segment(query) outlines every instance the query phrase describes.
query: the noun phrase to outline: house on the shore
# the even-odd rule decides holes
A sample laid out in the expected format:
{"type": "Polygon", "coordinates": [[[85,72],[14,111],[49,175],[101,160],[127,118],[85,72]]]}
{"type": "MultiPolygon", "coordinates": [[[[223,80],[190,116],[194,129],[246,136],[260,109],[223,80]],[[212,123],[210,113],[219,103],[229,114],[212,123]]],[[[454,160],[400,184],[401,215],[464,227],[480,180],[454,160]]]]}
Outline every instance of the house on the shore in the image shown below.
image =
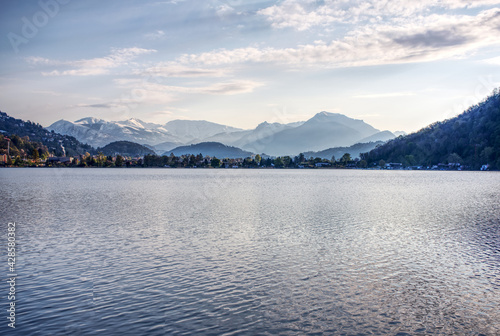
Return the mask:
{"type": "Polygon", "coordinates": [[[387,169],[403,169],[403,164],[401,163],[387,163],[386,166],[387,169]]]}
{"type": "Polygon", "coordinates": [[[70,163],[74,160],[73,159],[72,157],[48,157],[46,161],[47,164],[52,163],[60,163],[65,164],[70,163]]]}

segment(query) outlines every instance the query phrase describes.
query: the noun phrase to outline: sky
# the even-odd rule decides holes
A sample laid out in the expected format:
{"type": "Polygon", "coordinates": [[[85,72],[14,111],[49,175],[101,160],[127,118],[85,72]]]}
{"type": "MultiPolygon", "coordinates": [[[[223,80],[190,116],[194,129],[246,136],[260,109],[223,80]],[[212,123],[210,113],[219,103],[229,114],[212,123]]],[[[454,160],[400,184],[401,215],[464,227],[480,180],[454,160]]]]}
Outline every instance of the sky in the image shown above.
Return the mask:
{"type": "Polygon", "coordinates": [[[500,83],[500,0],[417,0],[290,0],[274,1],[252,0],[182,0],[152,1],[118,0],[46,0],[34,1],[2,0],[0,6],[0,110],[14,117],[33,121],[46,126],[60,119],[72,121],[89,116],[110,120],[138,119],[162,124],[174,119],[205,120],[245,129],[253,128],[263,121],[285,123],[306,120],[321,111],[335,112],[364,121],[381,130],[413,132],[431,123],[451,118],[487,97],[500,83]]]}

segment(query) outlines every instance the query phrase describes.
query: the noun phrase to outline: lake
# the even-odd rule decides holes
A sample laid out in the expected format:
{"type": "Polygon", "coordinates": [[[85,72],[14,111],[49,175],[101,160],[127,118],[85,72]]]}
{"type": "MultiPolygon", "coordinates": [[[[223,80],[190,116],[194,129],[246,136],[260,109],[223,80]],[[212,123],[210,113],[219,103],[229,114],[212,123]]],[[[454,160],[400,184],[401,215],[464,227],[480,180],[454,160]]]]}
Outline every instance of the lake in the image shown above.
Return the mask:
{"type": "MultiPolygon", "coordinates": [[[[500,335],[500,172],[478,172],[323,170],[107,169],[26,169],[0,169],[0,205],[2,246],[7,246],[7,222],[16,222],[16,333],[22,335],[346,335],[500,335]]],[[[0,335],[12,330],[7,325],[7,250],[2,247],[0,335]]]]}

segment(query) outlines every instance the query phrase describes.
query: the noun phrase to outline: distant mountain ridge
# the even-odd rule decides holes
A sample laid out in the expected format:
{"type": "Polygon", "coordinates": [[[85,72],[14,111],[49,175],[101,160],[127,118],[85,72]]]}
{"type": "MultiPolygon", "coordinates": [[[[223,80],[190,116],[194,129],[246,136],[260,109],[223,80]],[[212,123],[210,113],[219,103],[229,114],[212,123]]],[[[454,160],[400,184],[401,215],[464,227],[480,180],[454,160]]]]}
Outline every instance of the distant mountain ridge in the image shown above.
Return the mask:
{"type": "Polygon", "coordinates": [[[370,125],[361,120],[353,119],[341,114],[323,111],[304,122],[298,122],[287,124],[263,122],[254,129],[246,130],[201,120],[173,120],[163,125],[145,122],[134,118],[122,121],[108,121],[91,117],[80,119],[74,122],[60,120],[54,123],[47,128],[58,133],[71,135],[82,142],[98,147],[103,147],[111,142],[122,141],[129,141],[141,144],[153,149],[159,154],[177,147],[206,142],[218,142],[228,146],[238,147],[248,152],[277,156],[284,155],[295,155],[301,152],[310,151],[318,151],[334,147],[350,146],[360,142],[381,141],[386,141],[395,137],[393,133],[386,131],[381,132],[370,125]]]}
{"type": "Polygon", "coordinates": [[[384,141],[375,141],[377,142],[358,143],[348,147],[337,147],[331,148],[316,152],[305,152],[303,153],[306,158],[313,157],[315,158],[318,157],[325,159],[331,160],[333,156],[338,160],[346,153],[350,154],[352,158],[356,158],[360,157],[360,154],[368,152],[373,149],[384,144],[384,141]]]}
{"type": "Polygon", "coordinates": [[[286,129],[259,140],[243,146],[243,148],[272,155],[295,155],[298,153],[308,151],[318,151],[327,148],[353,145],[360,140],[380,132],[378,130],[360,120],[353,119],[337,113],[331,113],[323,111],[317,114],[302,125],[292,128],[286,129]]]}
{"type": "Polygon", "coordinates": [[[117,154],[126,156],[137,157],[155,153],[153,150],[139,144],[127,141],[117,141],[107,145],[102,148],[98,148],[97,150],[105,155],[115,156],[117,154]]]}
{"type": "Polygon", "coordinates": [[[186,155],[196,155],[201,154],[205,156],[234,159],[239,158],[244,158],[252,156],[255,153],[248,152],[236,147],[228,146],[221,143],[215,142],[203,142],[203,143],[188,145],[190,146],[181,146],[169,151],[165,152],[163,155],[169,156],[167,155],[173,154],[177,156],[186,155]]]}

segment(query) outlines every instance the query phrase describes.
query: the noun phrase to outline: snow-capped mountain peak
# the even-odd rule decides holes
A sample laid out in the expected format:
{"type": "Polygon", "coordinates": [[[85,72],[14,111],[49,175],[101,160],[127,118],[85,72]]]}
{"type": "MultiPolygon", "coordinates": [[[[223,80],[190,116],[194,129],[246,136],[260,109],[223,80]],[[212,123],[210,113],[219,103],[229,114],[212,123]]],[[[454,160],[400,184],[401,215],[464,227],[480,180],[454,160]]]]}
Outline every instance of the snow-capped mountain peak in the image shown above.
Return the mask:
{"type": "Polygon", "coordinates": [[[105,123],[106,121],[102,119],[100,119],[93,117],[87,117],[78,120],[74,122],[75,124],[86,125],[90,125],[94,124],[105,123]]]}
{"type": "Polygon", "coordinates": [[[145,122],[139,119],[133,118],[121,121],[111,121],[90,117],[80,119],[74,122],[59,120],[47,128],[61,134],[73,136],[80,141],[96,147],[102,147],[114,141],[128,141],[153,146],[158,145],[157,151],[179,145],[194,144],[210,141],[220,142],[229,146],[235,146],[248,151],[273,155],[292,155],[311,150],[316,151],[339,146],[349,146],[363,140],[377,141],[395,137],[391,132],[381,132],[361,120],[351,118],[341,114],[323,111],[304,122],[296,122],[287,124],[262,122],[254,129],[245,130],[216,123],[202,120],[173,120],[163,125],[145,122]]]}

